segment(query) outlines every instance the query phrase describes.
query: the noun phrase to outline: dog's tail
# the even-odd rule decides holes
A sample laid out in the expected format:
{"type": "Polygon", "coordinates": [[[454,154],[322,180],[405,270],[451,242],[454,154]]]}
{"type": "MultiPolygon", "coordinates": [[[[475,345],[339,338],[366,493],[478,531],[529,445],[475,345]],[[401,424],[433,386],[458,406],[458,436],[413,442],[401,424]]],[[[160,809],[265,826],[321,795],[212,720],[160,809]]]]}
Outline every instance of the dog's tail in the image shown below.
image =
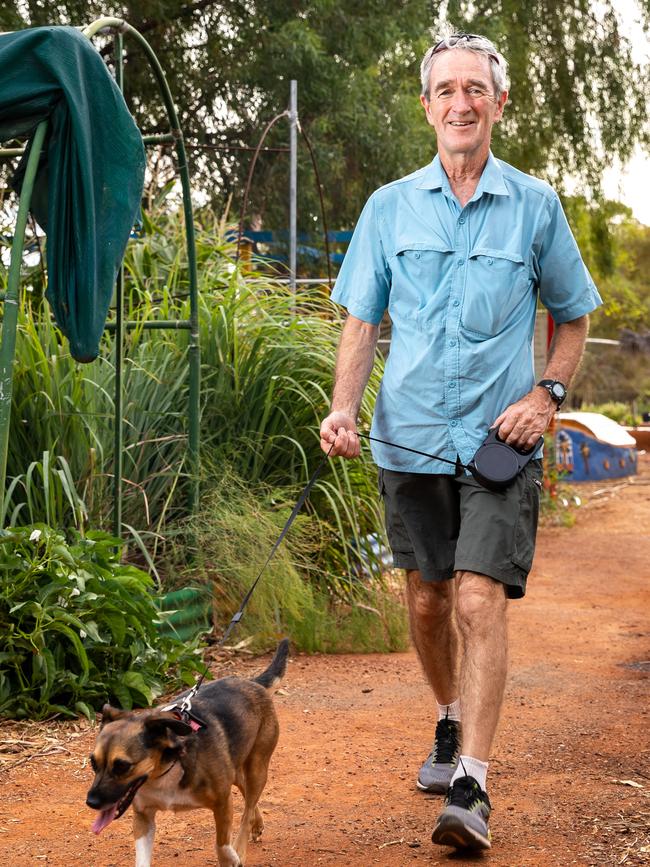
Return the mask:
{"type": "Polygon", "coordinates": [[[289,653],[289,639],[283,639],[278,646],[275,655],[268,668],[261,674],[253,679],[258,683],[270,691],[278,685],[286,672],[287,660],[289,653]]]}

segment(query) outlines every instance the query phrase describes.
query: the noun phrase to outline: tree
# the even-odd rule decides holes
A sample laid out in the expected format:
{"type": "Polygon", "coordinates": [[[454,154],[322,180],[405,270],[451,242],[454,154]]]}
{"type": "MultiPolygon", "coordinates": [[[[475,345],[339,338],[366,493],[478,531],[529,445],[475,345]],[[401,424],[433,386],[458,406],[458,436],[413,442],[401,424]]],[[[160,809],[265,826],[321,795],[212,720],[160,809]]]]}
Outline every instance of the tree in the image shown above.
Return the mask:
{"type": "MultiPolygon", "coordinates": [[[[300,122],[313,144],[321,173],[330,228],[352,227],[368,194],[378,186],[429,161],[435,144],[419,105],[419,62],[438,23],[438,10],[423,0],[360,0],[352,5],[341,0],[193,0],[129,0],[113,7],[148,38],[163,64],[178,105],[184,132],[191,143],[230,150],[190,150],[196,185],[206,191],[220,210],[230,201],[236,219],[251,154],[241,148],[256,144],[264,124],[287,108],[289,79],[298,79],[300,122]]],[[[512,84],[509,107],[495,138],[495,152],[518,167],[560,183],[569,174],[592,195],[597,194],[603,167],[616,156],[625,161],[637,141],[648,142],[645,74],[633,60],[630,45],[620,31],[613,0],[533,0],[525,5],[513,0],[449,0],[448,17],[456,26],[490,36],[510,60],[512,84]]],[[[8,29],[46,23],[85,23],[105,12],[103,1],[63,0],[55,5],[43,0],[7,0],[0,11],[0,25],[8,29]]],[[[256,171],[249,212],[260,214],[266,227],[286,226],[287,154],[269,150],[262,154],[256,171]]],[[[143,131],[164,130],[159,99],[139,47],[127,39],[126,96],[143,131]]],[[[306,148],[300,149],[299,208],[301,229],[313,229],[321,216],[317,192],[306,148]]],[[[265,144],[285,148],[289,134],[285,120],[276,123],[265,144]]],[[[110,60],[111,44],[102,49],[110,60]]]]}

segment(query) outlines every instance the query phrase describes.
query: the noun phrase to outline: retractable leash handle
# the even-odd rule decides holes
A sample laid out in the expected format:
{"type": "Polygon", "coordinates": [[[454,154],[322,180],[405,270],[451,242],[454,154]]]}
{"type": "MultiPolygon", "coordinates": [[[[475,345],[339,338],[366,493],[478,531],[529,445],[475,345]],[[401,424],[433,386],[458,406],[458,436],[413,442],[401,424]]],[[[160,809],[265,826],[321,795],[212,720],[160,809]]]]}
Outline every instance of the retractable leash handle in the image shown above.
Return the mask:
{"type": "Polygon", "coordinates": [[[493,492],[503,491],[513,483],[518,475],[530,461],[543,441],[541,436],[532,449],[524,451],[519,450],[499,439],[497,429],[492,429],[471,460],[467,465],[435,455],[387,441],[358,432],[360,437],[450,464],[469,471],[479,484],[493,492]]]}
{"type": "Polygon", "coordinates": [[[511,485],[519,474],[531,460],[543,442],[543,437],[540,437],[534,446],[527,450],[520,450],[508,444],[498,437],[498,429],[491,429],[483,444],[479,448],[467,467],[475,479],[483,486],[489,490],[497,492],[502,491],[511,485]]]}

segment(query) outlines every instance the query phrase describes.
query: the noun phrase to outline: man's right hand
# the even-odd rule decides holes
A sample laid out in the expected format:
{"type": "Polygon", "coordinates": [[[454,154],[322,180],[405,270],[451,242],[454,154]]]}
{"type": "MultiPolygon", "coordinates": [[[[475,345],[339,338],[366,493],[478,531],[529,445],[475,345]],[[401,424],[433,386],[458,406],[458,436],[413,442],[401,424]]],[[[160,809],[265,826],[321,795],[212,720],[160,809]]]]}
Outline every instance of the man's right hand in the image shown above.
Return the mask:
{"type": "Polygon", "coordinates": [[[328,454],[333,443],[331,455],[337,455],[347,458],[354,458],[360,456],[360,443],[357,431],[355,420],[345,412],[334,411],[323,420],[320,429],[320,444],[323,451],[328,454]]]}

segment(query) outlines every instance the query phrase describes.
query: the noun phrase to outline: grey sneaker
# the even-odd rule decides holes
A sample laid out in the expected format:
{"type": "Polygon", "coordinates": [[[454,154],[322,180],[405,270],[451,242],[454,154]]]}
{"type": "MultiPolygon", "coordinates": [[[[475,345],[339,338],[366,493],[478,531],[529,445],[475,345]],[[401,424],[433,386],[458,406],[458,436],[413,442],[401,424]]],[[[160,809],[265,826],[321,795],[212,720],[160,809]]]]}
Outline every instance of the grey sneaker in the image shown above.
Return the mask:
{"type": "Polygon", "coordinates": [[[437,844],[451,846],[456,848],[485,849],[491,848],[491,840],[488,822],[491,811],[491,806],[486,792],[481,789],[477,781],[472,776],[465,776],[457,779],[449,789],[445,801],[445,806],[438,819],[432,834],[432,841],[437,844]]]}
{"type": "Polygon", "coordinates": [[[461,733],[461,723],[443,718],[437,723],[434,743],[430,754],[418,772],[417,787],[425,792],[442,794],[446,793],[458,763],[460,753],[461,733]]]}

